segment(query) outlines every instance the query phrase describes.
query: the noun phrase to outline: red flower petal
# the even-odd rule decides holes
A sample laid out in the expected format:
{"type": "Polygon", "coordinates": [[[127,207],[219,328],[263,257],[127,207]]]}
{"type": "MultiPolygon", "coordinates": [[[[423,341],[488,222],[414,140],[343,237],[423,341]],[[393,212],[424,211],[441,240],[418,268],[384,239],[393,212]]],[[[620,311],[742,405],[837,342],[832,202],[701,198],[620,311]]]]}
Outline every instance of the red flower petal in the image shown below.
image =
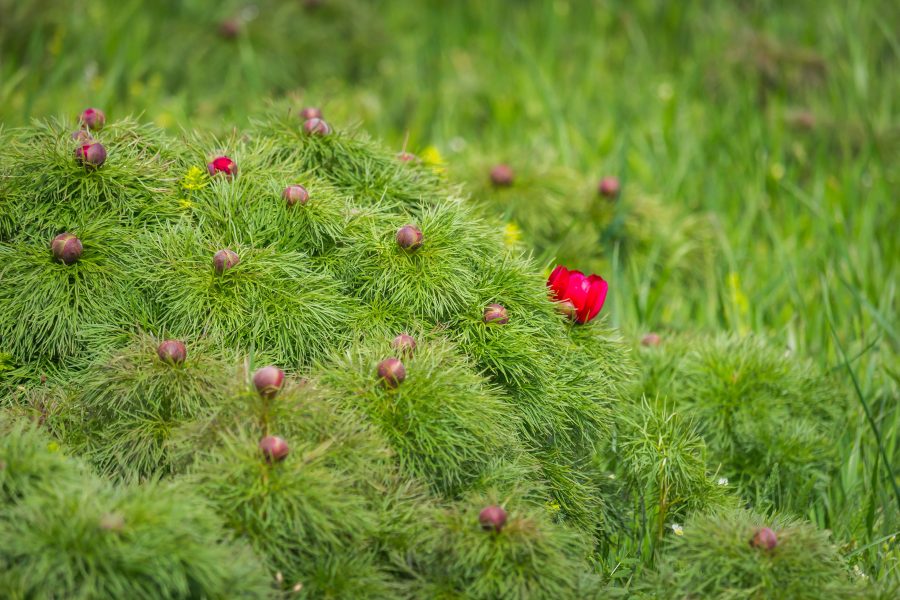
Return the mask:
{"type": "Polygon", "coordinates": [[[571,301],[575,307],[580,313],[584,307],[588,297],[589,287],[588,281],[584,274],[578,271],[571,271],[568,279],[566,288],[563,294],[562,299],[571,301]]]}
{"type": "Polygon", "coordinates": [[[604,305],[608,290],[608,283],[599,276],[595,275],[591,275],[588,279],[590,290],[586,302],[584,312],[579,311],[579,322],[584,323],[588,322],[595,318],[604,305]]]}
{"type": "Polygon", "coordinates": [[[570,271],[560,264],[554,270],[548,279],[547,285],[549,286],[554,293],[555,298],[558,300],[562,299],[562,295],[565,290],[567,282],[569,277],[570,271]]]}

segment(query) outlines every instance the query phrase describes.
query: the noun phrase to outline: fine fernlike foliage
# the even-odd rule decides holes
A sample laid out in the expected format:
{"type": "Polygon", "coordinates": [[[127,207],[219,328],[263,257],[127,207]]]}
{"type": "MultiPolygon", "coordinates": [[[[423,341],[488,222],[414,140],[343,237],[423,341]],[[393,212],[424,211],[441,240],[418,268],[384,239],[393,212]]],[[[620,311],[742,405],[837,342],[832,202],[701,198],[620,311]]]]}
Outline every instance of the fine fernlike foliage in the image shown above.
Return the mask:
{"type": "MultiPolygon", "coordinates": [[[[130,121],[112,122],[97,137],[109,146],[107,162],[97,168],[73,167],[71,122],[50,122],[12,133],[2,152],[4,207],[0,245],[0,393],[11,423],[37,422],[46,434],[21,424],[10,425],[0,457],[0,532],[22,543],[0,543],[0,591],[16,596],[129,597],[231,597],[291,594],[309,598],[603,598],[611,580],[639,570],[618,565],[623,551],[651,564],[674,521],[738,503],[723,474],[749,499],[773,499],[766,473],[780,473],[779,485],[808,490],[825,469],[808,434],[828,421],[803,401],[821,380],[752,343],[715,342],[666,361],[658,382],[670,399],[630,403],[638,371],[627,345],[603,321],[575,325],[549,295],[543,269],[519,245],[505,243],[502,224],[480,215],[460,191],[424,162],[405,161],[358,135],[333,126],[327,135],[307,134],[295,112],[281,111],[225,138],[187,132],[176,140],[130,121]],[[62,231],[82,239],[84,250],[67,265],[55,256],[49,242],[62,231]],[[83,457],[76,461],[37,450],[47,443],[83,457]],[[283,193],[300,184],[307,193],[283,193]]],[[[822,393],[823,414],[837,406],[836,396],[822,393]]]]}
{"type": "Polygon", "coordinates": [[[453,506],[438,512],[433,526],[423,530],[414,547],[413,561],[424,563],[420,577],[413,585],[417,597],[490,599],[497,598],[519,599],[602,598],[600,580],[591,574],[587,563],[590,550],[589,540],[577,531],[555,524],[542,512],[527,508],[527,504],[509,498],[503,502],[511,511],[501,531],[486,531],[472,526],[482,508],[492,503],[492,496],[471,496],[453,506]]]}
{"type": "Polygon", "coordinates": [[[813,491],[824,483],[834,464],[833,436],[837,428],[836,415],[840,414],[842,400],[837,386],[809,363],[766,345],[761,339],[729,337],[703,338],[684,336],[665,340],[660,346],[644,348],[641,352],[645,375],[644,392],[650,394],[667,394],[671,405],[691,418],[711,452],[711,465],[738,487],[748,499],[799,512],[804,510],[813,491]]]}
{"type": "Polygon", "coordinates": [[[221,401],[223,395],[230,390],[237,370],[233,362],[225,360],[203,343],[187,344],[187,357],[182,364],[167,363],[158,356],[157,349],[161,341],[145,335],[139,337],[130,345],[109,355],[103,355],[87,368],[77,381],[69,409],[69,418],[79,421],[70,425],[84,433],[83,441],[72,434],[69,439],[101,472],[125,478],[145,478],[173,473],[176,469],[170,447],[174,430],[193,420],[221,401]]]}
{"type": "Polygon", "coordinates": [[[780,516],[769,518],[739,508],[707,516],[698,516],[685,522],[682,536],[672,536],[670,545],[664,549],[657,571],[648,577],[639,597],[677,599],[700,598],[723,599],[751,599],[760,598],[808,600],[824,598],[873,598],[874,591],[857,578],[853,582],[827,532],[820,531],[808,523],[780,516]],[[753,542],[758,531],[766,526],[774,533],[774,547],[768,548],[753,542]]]}
{"type": "Polygon", "coordinates": [[[62,455],[58,444],[26,422],[12,422],[5,416],[0,423],[0,492],[0,588],[6,598],[84,598],[122,597],[137,598],[266,598],[269,588],[268,575],[244,545],[226,542],[227,534],[213,512],[185,486],[150,484],[139,487],[117,487],[89,473],[78,461],[62,455]]]}

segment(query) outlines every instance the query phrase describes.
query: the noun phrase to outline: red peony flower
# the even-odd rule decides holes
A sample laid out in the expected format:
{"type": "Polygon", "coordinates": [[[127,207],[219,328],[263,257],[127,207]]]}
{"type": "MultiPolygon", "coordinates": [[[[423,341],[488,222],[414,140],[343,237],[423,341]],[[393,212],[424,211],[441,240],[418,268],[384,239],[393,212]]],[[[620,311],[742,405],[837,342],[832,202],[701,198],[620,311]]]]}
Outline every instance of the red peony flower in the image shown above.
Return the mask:
{"type": "Polygon", "coordinates": [[[580,271],[567,269],[561,265],[555,268],[548,280],[548,285],[553,291],[556,300],[567,304],[571,303],[574,308],[574,318],[577,323],[584,324],[595,318],[602,308],[606,298],[609,284],[599,276],[595,275],[586,276],[580,271]]]}
{"type": "Polygon", "coordinates": [[[226,156],[219,156],[207,165],[209,174],[212,177],[220,173],[224,174],[229,179],[238,172],[237,164],[230,158],[226,156]]]}

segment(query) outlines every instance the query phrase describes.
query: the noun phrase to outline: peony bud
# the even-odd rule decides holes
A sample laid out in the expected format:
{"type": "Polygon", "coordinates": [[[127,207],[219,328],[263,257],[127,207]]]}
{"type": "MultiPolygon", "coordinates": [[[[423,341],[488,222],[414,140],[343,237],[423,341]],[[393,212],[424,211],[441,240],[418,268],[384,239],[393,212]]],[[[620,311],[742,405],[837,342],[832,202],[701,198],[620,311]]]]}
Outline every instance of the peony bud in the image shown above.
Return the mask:
{"type": "Polygon", "coordinates": [[[564,300],[557,303],[556,306],[557,311],[571,319],[575,319],[577,316],[577,308],[571,300],[564,300]]]}
{"type": "Polygon", "coordinates": [[[269,464],[281,461],[285,459],[289,453],[289,446],[285,440],[277,436],[266,436],[261,439],[258,445],[259,449],[262,453],[269,464]]]}
{"type": "Polygon", "coordinates": [[[309,194],[305,187],[296,183],[295,185],[290,185],[285,188],[282,194],[283,199],[285,200],[288,206],[292,206],[298,203],[305,206],[309,199],[309,194]]]}
{"type": "Polygon", "coordinates": [[[101,129],[104,127],[106,118],[104,113],[101,110],[93,108],[87,108],[79,115],[79,120],[83,126],[91,130],[96,131],[101,129]]]}
{"type": "Polygon", "coordinates": [[[93,138],[88,131],[82,129],[74,131],[71,135],[72,140],[76,142],[80,146],[88,145],[94,142],[93,138]]]}
{"type": "Polygon", "coordinates": [[[512,168],[508,165],[504,164],[500,164],[493,167],[490,172],[490,177],[492,184],[496,187],[508,187],[512,185],[514,181],[514,174],[512,168]]]}
{"type": "Polygon", "coordinates": [[[213,265],[217,274],[221,274],[239,264],[240,260],[239,256],[236,253],[229,249],[223,249],[216,252],[213,259],[213,265]]]}
{"type": "Polygon", "coordinates": [[[160,360],[165,363],[175,365],[183,364],[186,358],[186,350],[185,346],[181,341],[175,340],[165,340],[157,347],[157,354],[160,360]]]}
{"type": "Polygon", "coordinates": [[[241,22],[237,19],[231,18],[233,19],[228,19],[221,22],[218,29],[219,35],[225,39],[233,39],[237,37],[241,30],[241,22]]]}
{"type": "Polygon", "coordinates": [[[651,347],[659,346],[661,342],[661,338],[658,334],[654,333],[649,333],[641,338],[641,345],[651,347]]]}
{"type": "Polygon", "coordinates": [[[107,513],[102,515],[98,523],[100,528],[106,531],[121,532],[125,526],[125,518],[121,513],[115,512],[107,513]]]}
{"type": "Polygon", "coordinates": [[[231,179],[238,171],[238,166],[232,159],[226,156],[219,156],[207,165],[209,174],[212,178],[213,177],[220,173],[224,174],[227,179],[231,179]]]}
{"type": "Polygon", "coordinates": [[[774,531],[766,526],[757,530],[750,543],[755,548],[766,550],[771,550],[775,548],[777,544],[777,537],[774,531]]]}
{"type": "Polygon", "coordinates": [[[88,169],[93,169],[98,168],[104,164],[107,157],[107,153],[105,148],[100,142],[91,142],[81,145],[76,148],[74,153],[76,162],[88,169]]]}
{"type": "Polygon", "coordinates": [[[405,250],[410,251],[417,251],[423,244],[423,232],[415,226],[410,224],[402,227],[397,231],[396,240],[399,246],[405,250]]]}
{"type": "Polygon", "coordinates": [[[508,323],[509,319],[507,310],[504,306],[494,303],[496,304],[489,304],[484,310],[483,321],[488,324],[493,323],[501,325],[508,323]]]}
{"type": "Polygon", "coordinates": [[[253,376],[253,383],[260,396],[268,399],[273,398],[281,389],[283,385],[285,375],[283,371],[277,367],[273,366],[267,366],[257,370],[253,376]]]}
{"type": "Polygon", "coordinates": [[[304,107],[300,112],[300,116],[305,120],[318,119],[322,119],[322,112],[319,108],[315,107],[304,107]]]}
{"type": "Polygon", "coordinates": [[[599,193],[604,197],[612,200],[617,198],[620,192],[620,184],[618,178],[610,176],[601,179],[598,188],[599,193]]]}
{"type": "Polygon", "coordinates": [[[324,136],[330,134],[331,130],[329,125],[322,119],[318,117],[314,117],[304,121],[303,127],[305,132],[310,135],[324,136]]]}
{"type": "Polygon", "coordinates": [[[489,531],[500,532],[504,526],[507,520],[507,513],[503,508],[497,505],[492,505],[483,509],[479,514],[479,519],[482,529],[489,531]]]}
{"type": "Polygon", "coordinates": [[[406,371],[404,365],[399,359],[391,357],[380,362],[377,369],[378,376],[383,382],[386,387],[395,388],[406,379],[406,371]]]}
{"type": "Polygon", "coordinates": [[[412,356],[417,346],[416,340],[411,336],[405,333],[403,333],[396,336],[392,341],[392,348],[404,356],[412,356]]]}
{"type": "Polygon", "coordinates": [[[82,243],[74,234],[68,233],[62,233],[55,237],[51,243],[51,249],[55,258],[66,265],[70,265],[79,260],[82,255],[83,249],[82,243]]]}

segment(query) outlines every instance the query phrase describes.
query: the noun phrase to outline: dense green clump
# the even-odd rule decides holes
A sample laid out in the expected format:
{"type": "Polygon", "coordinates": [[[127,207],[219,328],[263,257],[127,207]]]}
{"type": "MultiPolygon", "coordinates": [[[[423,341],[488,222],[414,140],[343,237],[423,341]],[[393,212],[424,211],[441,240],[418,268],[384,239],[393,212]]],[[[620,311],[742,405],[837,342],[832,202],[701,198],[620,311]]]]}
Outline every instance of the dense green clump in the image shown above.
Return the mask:
{"type": "Polygon", "coordinates": [[[708,516],[698,516],[685,522],[682,535],[673,536],[656,570],[641,587],[643,594],[638,597],[682,599],[692,598],[739,599],[768,598],[778,599],[861,598],[873,597],[875,593],[858,577],[853,580],[826,532],[820,531],[810,524],[781,516],[770,518],[741,509],[708,516]]]}
{"type": "Polygon", "coordinates": [[[833,381],[808,362],[766,344],[758,338],[677,336],[664,339],[661,345],[642,348],[640,355],[644,372],[643,393],[653,397],[666,393],[671,405],[691,418],[709,449],[711,463],[722,475],[738,486],[746,497],[755,502],[771,503],[787,510],[804,511],[813,492],[824,484],[835,463],[833,437],[838,427],[837,417],[841,412],[841,392],[833,381]]]}
{"type": "MultiPolygon", "coordinates": [[[[685,420],[665,406],[630,404],[637,369],[625,343],[602,321],[576,326],[550,297],[541,268],[517,245],[504,243],[501,223],[483,216],[427,164],[401,160],[358,135],[332,127],[327,135],[310,135],[295,114],[283,113],[222,139],[191,133],[174,140],[126,120],[108,125],[109,155],[104,165],[76,169],[62,148],[71,142],[68,123],[58,122],[15,132],[3,158],[18,205],[1,240],[0,339],[2,402],[17,420],[35,419],[67,452],[82,455],[104,480],[43,457],[30,472],[62,473],[54,492],[30,497],[13,484],[0,509],[19,516],[11,526],[23,527],[43,513],[73,525],[53,536],[67,558],[51,574],[47,540],[0,552],[13,567],[1,582],[20,595],[34,583],[21,565],[35,565],[34,572],[66,578],[69,595],[184,595],[185,588],[215,598],[221,589],[251,596],[264,588],[314,598],[476,597],[485,598],[559,598],[602,596],[617,548],[634,548],[649,560],[672,520],[736,503],[729,487],[718,484],[715,463],[750,448],[779,447],[765,429],[745,431],[734,449],[710,434],[711,417],[696,407],[718,403],[722,391],[706,384],[702,355],[673,383],[673,406],[697,413],[685,420]],[[139,534],[131,541],[178,564],[146,563],[125,583],[115,569],[132,559],[110,540],[131,523],[139,534]],[[224,574],[206,563],[233,541],[241,566],[224,574]],[[34,165],[24,159],[51,161],[45,176],[19,172],[34,165]],[[64,569],[82,554],[88,562],[79,579],[64,569]],[[160,520],[153,538],[143,525],[152,513],[160,520]],[[172,531],[170,521],[187,522],[188,535],[172,531]],[[84,241],[78,248],[71,236],[49,243],[66,230],[84,241]],[[205,543],[194,562],[180,556],[205,543]]],[[[792,391],[808,381],[782,369],[778,373],[792,391]]],[[[739,347],[728,360],[770,361],[739,347]]],[[[786,417],[798,401],[771,391],[786,417]]]]}
{"type": "Polygon", "coordinates": [[[58,444],[29,423],[5,418],[0,423],[0,574],[0,589],[6,597],[43,597],[92,598],[115,597],[146,598],[160,597],[179,598],[263,598],[269,595],[269,576],[244,544],[230,542],[223,526],[203,500],[184,485],[163,484],[117,487],[89,473],[79,461],[63,455],[58,444]]]}

